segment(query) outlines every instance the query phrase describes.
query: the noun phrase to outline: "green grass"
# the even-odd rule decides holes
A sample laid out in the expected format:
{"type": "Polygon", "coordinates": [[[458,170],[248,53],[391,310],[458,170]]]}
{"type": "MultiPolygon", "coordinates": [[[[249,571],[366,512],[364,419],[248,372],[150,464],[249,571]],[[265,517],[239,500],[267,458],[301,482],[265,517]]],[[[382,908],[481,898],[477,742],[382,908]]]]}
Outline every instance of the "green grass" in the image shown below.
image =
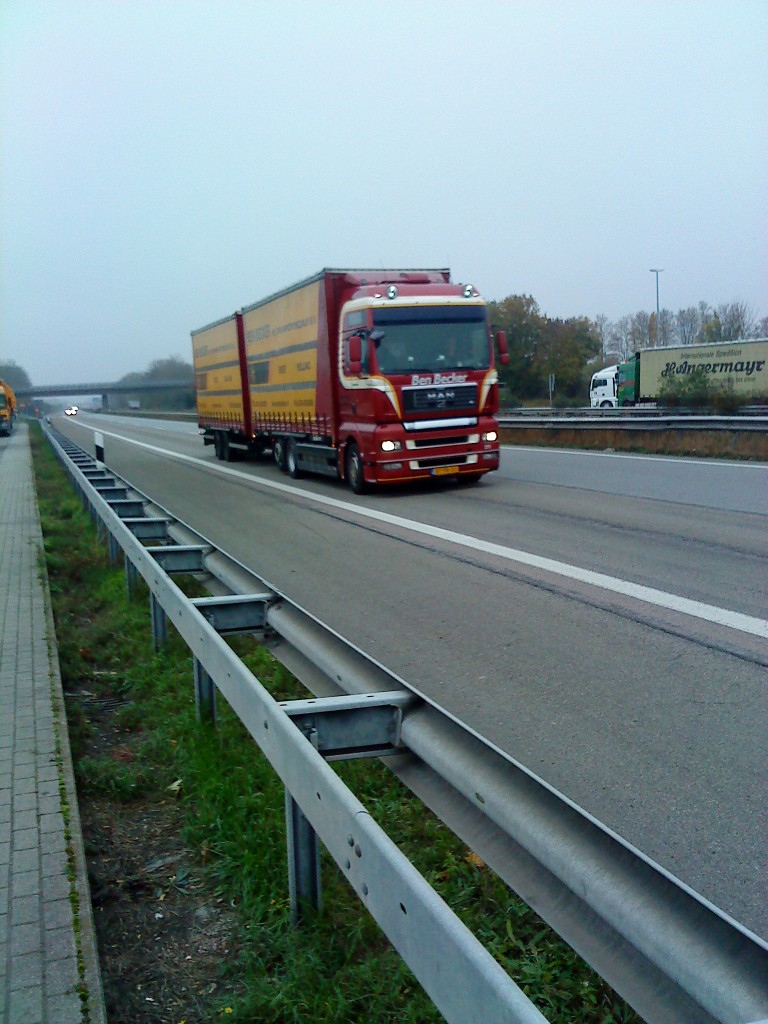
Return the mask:
{"type": "MultiPolygon", "coordinates": [[[[180,778],[185,840],[221,897],[241,911],[237,953],[227,962],[218,995],[209,1018],[242,1022],[294,1022],[390,1024],[427,1024],[443,1020],[326,854],[323,859],[323,910],[296,929],[291,923],[288,903],[283,790],[276,774],[220,696],[217,728],[196,724],[190,652],[171,628],[168,646],[158,655],[152,649],[146,591],[140,586],[129,600],[122,570],[109,566],[104,549],[42,436],[35,430],[32,437],[47,564],[57,625],[63,686],[132,701],[115,714],[131,757],[125,761],[81,755],[82,740],[89,736],[89,723],[77,712],[70,725],[77,780],[83,793],[109,797],[117,803],[163,798],[169,785],[180,778]]],[[[422,873],[550,1020],[592,1024],[633,1024],[640,1019],[440,822],[377,761],[341,763],[337,771],[422,873]]],[[[257,643],[239,640],[237,648],[253,672],[278,700],[306,695],[298,683],[257,643]]]]}

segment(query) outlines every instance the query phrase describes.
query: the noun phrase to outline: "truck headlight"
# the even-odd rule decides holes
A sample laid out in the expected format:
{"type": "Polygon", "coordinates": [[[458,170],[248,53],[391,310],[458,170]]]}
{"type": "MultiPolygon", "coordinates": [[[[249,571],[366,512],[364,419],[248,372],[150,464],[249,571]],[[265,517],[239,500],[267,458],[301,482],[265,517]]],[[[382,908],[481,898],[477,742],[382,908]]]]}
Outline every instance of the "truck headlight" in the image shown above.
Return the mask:
{"type": "Polygon", "coordinates": [[[401,450],[402,446],[401,441],[389,440],[385,440],[381,442],[381,450],[388,453],[396,451],[401,450]]]}
{"type": "Polygon", "coordinates": [[[498,433],[495,431],[488,431],[482,435],[483,441],[490,442],[495,442],[498,438],[498,433]]]}

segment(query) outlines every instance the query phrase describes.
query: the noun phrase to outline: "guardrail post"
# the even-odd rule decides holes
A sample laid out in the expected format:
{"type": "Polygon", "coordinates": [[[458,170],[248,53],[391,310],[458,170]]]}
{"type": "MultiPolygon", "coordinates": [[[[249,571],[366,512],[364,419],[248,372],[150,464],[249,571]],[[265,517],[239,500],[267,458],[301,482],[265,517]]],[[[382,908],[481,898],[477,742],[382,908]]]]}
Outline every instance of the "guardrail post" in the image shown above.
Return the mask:
{"type": "Polygon", "coordinates": [[[116,565],[119,560],[121,548],[118,542],[110,530],[108,533],[107,539],[108,545],[108,553],[109,563],[112,565],[116,565]]]}
{"type": "Polygon", "coordinates": [[[133,596],[136,589],[138,578],[138,571],[136,567],[126,553],[124,559],[127,593],[130,600],[133,596]]]}
{"type": "Polygon", "coordinates": [[[321,908],[320,850],[317,835],[297,803],[286,788],[285,795],[285,806],[290,904],[293,924],[299,924],[310,912],[318,912],[321,908]]]}
{"type": "Polygon", "coordinates": [[[217,720],[216,699],[216,688],[212,678],[198,659],[194,657],[194,680],[196,709],[198,722],[208,721],[215,725],[217,720]]]}
{"type": "Polygon", "coordinates": [[[150,593],[150,604],[153,640],[153,645],[155,652],[159,652],[167,642],[168,637],[167,616],[162,606],[153,593],[150,593]]]}

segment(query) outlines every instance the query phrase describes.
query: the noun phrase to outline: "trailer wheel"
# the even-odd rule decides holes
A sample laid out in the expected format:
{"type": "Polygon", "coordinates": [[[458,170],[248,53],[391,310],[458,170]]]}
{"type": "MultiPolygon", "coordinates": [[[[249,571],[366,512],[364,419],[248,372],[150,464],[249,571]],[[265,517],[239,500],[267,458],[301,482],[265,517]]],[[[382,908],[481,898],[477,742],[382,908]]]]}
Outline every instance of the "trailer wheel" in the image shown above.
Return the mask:
{"type": "Polygon", "coordinates": [[[284,438],[276,438],[273,445],[273,457],[276,464],[282,472],[286,472],[286,444],[284,438]]]}
{"type": "Polygon", "coordinates": [[[362,494],[366,492],[367,486],[364,476],[363,460],[359,448],[355,442],[350,442],[347,448],[346,459],[346,477],[352,491],[356,494],[362,494]]]}
{"type": "Polygon", "coordinates": [[[613,403],[609,401],[601,401],[600,406],[602,408],[608,408],[612,407],[613,403]]]}
{"type": "Polygon", "coordinates": [[[299,464],[297,440],[291,438],[287,441],[285,454],[286,468],[289,476],[294,479],[302,478],[303,474],[299,464]]]}
{"type": "Polygon", "coordinates": [[[214,449],[216,458],[221,461],[230,462],[234,461],[235,457],[235,453],[231,447],[228,435],[223,431],[216,431],[214,439],[214,449]]]}

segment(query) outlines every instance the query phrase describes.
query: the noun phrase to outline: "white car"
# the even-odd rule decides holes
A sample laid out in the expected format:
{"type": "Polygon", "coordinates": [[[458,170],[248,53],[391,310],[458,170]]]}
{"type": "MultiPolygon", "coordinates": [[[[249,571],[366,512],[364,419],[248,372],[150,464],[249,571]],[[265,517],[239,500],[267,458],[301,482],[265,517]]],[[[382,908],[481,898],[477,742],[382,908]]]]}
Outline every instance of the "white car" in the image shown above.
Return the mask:
{"type": "Polygon", "coordinates": [[[73,405],[65,409],[65,414],[68,416],[76,416],[79,410],[79,406],[73,405]]]}

